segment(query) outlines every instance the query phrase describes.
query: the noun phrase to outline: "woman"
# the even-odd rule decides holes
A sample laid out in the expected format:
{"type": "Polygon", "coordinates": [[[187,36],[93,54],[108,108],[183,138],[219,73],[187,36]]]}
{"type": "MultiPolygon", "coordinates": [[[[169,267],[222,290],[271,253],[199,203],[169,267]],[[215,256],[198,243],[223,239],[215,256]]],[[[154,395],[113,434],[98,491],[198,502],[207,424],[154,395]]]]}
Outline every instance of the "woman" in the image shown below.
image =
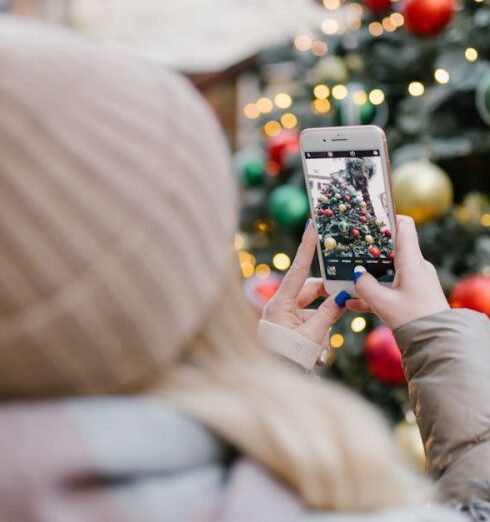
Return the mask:
{"type": "MultiPolygon", "coordinates": [[[[0,21],[0,351],[0,518],[1,522],[134,521],[384,521],[457,521],[460,515],[436,504],[429,510],[425,502],[436,495],[433,487],[399,460],[384,422],[372,408],[340,386],[309,379],[263,348],[257,340],[255,322],[245,301],[230,246],[236,225],[236,198],[223,139],[205,104],[185,81],[157,67],[122,54],[101,50],[66,32],[6,18],[0,21]]],[[[482,463],[489,445],[476,439],[476,420],[468,416],[462,445],[452,432],[450,410],[425,383],[457,369],[455,363],[428,364],[426,351],[443,352],[432,335],[448,344],[446,357],[464,367],[467,361],[455,353],[463,339],[474,363],[477,349],[454,326],[462,313],[482,347],[489,329],[486,320],[474,313],[448,311],[434,272],[426,266],[418,250],[413,225],[404,220],[399,224],[398,289],[381,291],[366,273],[357,283],[362,301],[348,307],[370,307],[396,329],[404,350],[412,394],[420,415],[433,471],[446,480],[444,491],[466,500],[467,478],[488,478],[482,463]],[[443,314],[447,326],[437,326],[443,314]]],[[[271,350],[282,351],[287,344],[291,358],[304,362],[310,350],[315,361],[326,332],[342,311],[330,297],[315,312],[302,309],[321,292],[318,281],[304,283],[314,251],[311,226],[305,233],[298,257],[267,312],[261,331],[271,350]]],[[[477,389],[485,390],[485,361],[481,361],[460,397],[465,400],[477,389]]]]}

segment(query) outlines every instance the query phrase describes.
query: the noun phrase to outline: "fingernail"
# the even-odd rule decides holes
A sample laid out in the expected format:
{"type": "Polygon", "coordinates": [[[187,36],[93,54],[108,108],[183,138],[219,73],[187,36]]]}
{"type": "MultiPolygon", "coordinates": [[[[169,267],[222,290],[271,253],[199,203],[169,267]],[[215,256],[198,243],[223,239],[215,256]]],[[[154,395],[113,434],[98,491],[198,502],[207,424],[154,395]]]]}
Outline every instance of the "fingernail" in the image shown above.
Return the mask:
{"type": "Polygon", "coordinates": [[[346,301],[350,299],[351,299],[351,295],[346,291],[341,291],[335,298],[334,300],[338,307],[343,309],[346,305],[346,301]]]}
{"type": "Polygon", "coordinates": [[[353,275],[353,279],[354,283],[357,283],[358,280],[366,271],[365,267],[361,265],[359,265],[355,267],[353,275]]]}
{"type": "Polygon", "coordinates": [[[304,231],[305,229],[305,232],[308,227],[311,221],[311,218],[309,218],[308,220],[307,218],[307,222],[306,220],[304,231]]]}
{"type": "Polygon", "coordinates": [[[319,358],[319,363],[324,366],[327,366],[328,358],[328,352],[325,348],[321,353],[320,357],[319,358]]]}

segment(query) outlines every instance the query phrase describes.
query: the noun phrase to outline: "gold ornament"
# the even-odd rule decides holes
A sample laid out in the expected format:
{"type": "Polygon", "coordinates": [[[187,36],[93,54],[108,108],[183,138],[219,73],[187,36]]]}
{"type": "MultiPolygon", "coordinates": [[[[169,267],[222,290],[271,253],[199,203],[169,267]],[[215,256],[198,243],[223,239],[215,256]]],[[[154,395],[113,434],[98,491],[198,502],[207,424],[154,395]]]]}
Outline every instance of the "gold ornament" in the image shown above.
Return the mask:
{"type": "Polygon", "coordinates": [[[367,235],[366,235],[364,239],[365,239],[366,243],[371,244],[375,243],[374,242],[374,239],[371,234],[370,236],[369,234],[367,235]]]}
{"type": "Polygon", "coordinates": [[[342,197],[341,196],[339,193],[335,193],[334,197],[338,200],[342,197]]]}
{"type": "Polygon", "coordinates": [[[375,219],[375,221],[374,222],[377,227],[381,227],[383,223],[380,219],[375,219]]]}
{"type": "Polygon", "coordinates": [[[338,208],[341,213],[345,212],[347,208],[345,204],[340,204],[338,208]]]}
{"type": "Polygon", "coordinates": [[[359,206],[363,209],[365,209],[367,207],[367,203],[365,201],[361,201],[359,204],[359,206]]]}
{"type": "Polygon", "coordinates": [[[419,430],[415,422],[407,422],[405,419],[396,425],[394,431],[395,444],[400,449],[402,453],[406,455],[413,464],[421,471],[425,470],[426,461],[424,449],[419,430]]]}
{"type": "Polygon", "coordinates": [[[324,247],[326,251],[330,251],[336,248],[337,246],[337,242],[334,238],[330,237],[327,237],[324,241],[324,247]]]}
{"type": "Polygon", "coordinates": [[[327,199],[325,195],[321,194],[319,194],[317,199],[319,200],[317,201],[326,201],[327,199]]]}
{"type": "Polygon", "coordinates": [[[411,216],[418,225],[440,217],[449,210],[453,202],[453,189],[450,179],[442,169],[428,161],[412,161],[402,165],[393,172],[393,183],[396,207],[399,214],[405,214],[411,216]]]}

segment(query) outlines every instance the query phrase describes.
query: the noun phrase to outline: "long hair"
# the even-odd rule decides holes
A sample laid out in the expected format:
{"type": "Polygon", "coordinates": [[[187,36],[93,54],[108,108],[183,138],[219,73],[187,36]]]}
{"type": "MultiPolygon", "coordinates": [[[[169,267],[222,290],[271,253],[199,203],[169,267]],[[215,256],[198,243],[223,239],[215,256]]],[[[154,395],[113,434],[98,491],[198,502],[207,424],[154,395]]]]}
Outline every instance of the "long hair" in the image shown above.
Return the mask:
{"type": "Polygon", "coordinates": [[[161,394],[198,419],[227,442],[274,474],[300,496],[308,507],[319,509],[361,511],[405,506],[419,503],[431,496],[431,488],[425,480],[407,467],[395,450],[388,429],[378,412],[346,389],[328,381],[322,382],[297,373],[259,345],[256,335],[256,321],[243,297],[238,277],[234,273],[228,277],[220,299],[204,326],[187,347],[186,355],[166,374],[161,394]]]}

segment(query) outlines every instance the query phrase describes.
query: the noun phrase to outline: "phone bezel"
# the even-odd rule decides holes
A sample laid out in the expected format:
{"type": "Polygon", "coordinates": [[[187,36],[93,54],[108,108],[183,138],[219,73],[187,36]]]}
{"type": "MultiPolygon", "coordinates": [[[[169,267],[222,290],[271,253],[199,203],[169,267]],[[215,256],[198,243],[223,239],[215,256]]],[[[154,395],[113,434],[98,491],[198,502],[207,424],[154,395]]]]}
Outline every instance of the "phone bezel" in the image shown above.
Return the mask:
{"type": "MultiPolygon", "coordinates": [[[[386,137],[384,132],[381,128],[371,125],[352,126],[317,128],[304,129],[300,135],[300,150],[304,177],[309,203],[311,217],[314,221],[314,208],[307,176],[307,168],[305,152],[312,151],[324,152],[333,151],[379,149],[383,167],[383,180],[386,190],[389,217],[391,222],[396,225],[396,214],[393,202],[389,158],[386,137]]],[[[344,289],[353,297],[357,297],[353,281],[335,280],[327,279],[325,274],[321,247],[319,239],[317,239],[317,254],[325,288],[328,293],[335,295],[344,289]]],[[[392,237],[395,242],[396,227],[392,226],[392,237]]],[[[379,283],[390,288],[393,283],[379,283]]]]}

